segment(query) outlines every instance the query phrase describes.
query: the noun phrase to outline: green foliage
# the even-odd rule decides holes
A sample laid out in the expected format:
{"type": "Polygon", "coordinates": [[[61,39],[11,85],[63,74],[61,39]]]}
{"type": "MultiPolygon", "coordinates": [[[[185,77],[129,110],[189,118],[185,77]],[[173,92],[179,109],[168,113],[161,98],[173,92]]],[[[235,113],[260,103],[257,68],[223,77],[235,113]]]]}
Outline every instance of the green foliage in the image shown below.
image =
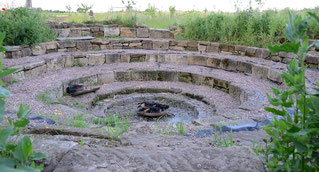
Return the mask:
{"type": "Polygon", "coordinates": [[[88,126],[87,119],[85,115],[81,114],[77,114],[73,115],[70,119],[67,120],[69,126],[70,126],[78,128],[87,128],[88,126]]]}
{"type": "Polygon", "coordinates": [[[36,95],[36,99],[46,105],[49,105],[53,103],[53,102],[50,97],[49,97],[47,93],[41,93],[43,94],[38,94],[36,95]]]}
{"type": "Polygon", "coordinates": [[[184,131],[183,121],[179,121],[181,122],[176,123],[176,127],[178,131],[178,134],[181,135],[185,135],[185,129],[184,131]]]}
{"type": "Polygon", "coordinates": [[[72,67],[83,67],[85,65],[83,63],[79,62],[74,62],[72,65],[72,67]]]}
{"type": "Polygon", "coordinates": [[[170,16],[173,17],[175,15],[176,11],[175,6],[170,6],[169,8],[170,16]]]}
{"type": "Polygon", "coordinates": [[[153,6],[149,4],[148,3],[148,7],[144,12],[144,14],[150,16],[155,17],[156,16],[157,8],[156,10],[155,6],[153,6]]]}
{"type": "Polygon", "coordinates": [[[105,118],[97,118],[92,121],[92,123],[100,125],[106,125],[107,127],[107,131],[112,134],[113,138],[117,140],[120,135],[125,132],[127,132],[130,125],[127,119],[123,119],[118,117],[118,115],[109,115],[105,118]]]}
{"type": "MultiPolygon", "coordinates": [[[[23,128],[29,124],[29,120],[26,117],[30,114],[31,110],[30,111],[29,106],[23,107],[23,105],[20,105],[19,110],[17,114],[18,119],[14,121],[14,120],[8,117],[8,122],[5,126],[0,129],[0,168],[6,171],[39,171],[44,167],[39,165],[36,169],[34,161],[44,159],[49,159],[45,155],[39,152],[34,153],[31,140],[28,136],[25,136],[21,139],[17,139],[19,138],[19,134],[23,128]],[[12,135],[16,137],[16,139],[12,139],[12,135]],[[16,170],[20,168],[22,170],[16,170]]],[[[9,97],[11,93],[0,85],[0,122],[2,122],[5,114],[5,99],[9,97]]],[[[2,70],[2,62],[1,64],[2,59],[0,59],[0,79],[7,75],[12,73],[17,69],[12,69],[2,70]]],[[[3,40],[4,34],[0,33],[0,40],[3,40]]],[[[0,48],[2,48],[2,45],[0,41],[0,48]]]]}
{"type": "MultiPolygon", "coordinates": [[[[215,131],[213,135],[212,136],[212,137],[214,141],[215,146],[219,147],[221,146],[226,147],[230,147],[234,146],[233,134],[231,130],[230,134],[229,139],[223,135],[222,134],[221,132],[219,134],[218,131],[215,131]]],[[[219,130],[221,131],[221,129],[219,130]]]]}
{"type": "Polygon", "coordinates": [[[43,15],[39,12],[33,9],[19,8],[14,9],[9,9],[4,12],[0,12],[0,32],[4,32],[6,34],[6,38],[3,40],[4,45],[28,45],[37,44],[37,43],[50,41],[55,39],[55,35],[51,32],[49,27],[47,24],[46,20],[43,15]]]}
{"type": "Polygon", "coordinates": [[[93,5],[89,5],[84,3],[80,3],[82,4],[78,5],[78,7],[76,11],[79,13],[86,13],[93,8],[93,5]]]}
{"type": "MultiPolygon", "coordinates": [[[[308,25],[308,18],[304,19],[299,15],[293,16],[289,13],[288,22],[285,34],[290,42],[279,46],[270,46],[269,48],[271,52],[291,52],[297,54],[298,58],[291,61],[287,66],[287,72],[283,72],[281,75],[289,89],[285,90],[280,90],[272,87],[274,98],[267,94],[268,100],[273,107],[266,107],[265,110],[272,113],[275,117],[271,125],[266,126],[265,129],[266,133],[271,137],[270,141],[266,140],[267,146],[262,152],[266,155],[266,163],[271,171],[319,171],[319,87],[319,83],[317,83],[317,87],[313,89],[318,93],[310,93],[306,87],[305,76],[306,67],[304,63],[307,53],[312,46],[318,45],[318,41],[310,45],[307,34],[306,33],[308,25]],[[287,109],[294,109],[294,114],[289,114],[287,109]]],[[[317,19],[317,16],[313,13],[309,14],[317,19]]]]}

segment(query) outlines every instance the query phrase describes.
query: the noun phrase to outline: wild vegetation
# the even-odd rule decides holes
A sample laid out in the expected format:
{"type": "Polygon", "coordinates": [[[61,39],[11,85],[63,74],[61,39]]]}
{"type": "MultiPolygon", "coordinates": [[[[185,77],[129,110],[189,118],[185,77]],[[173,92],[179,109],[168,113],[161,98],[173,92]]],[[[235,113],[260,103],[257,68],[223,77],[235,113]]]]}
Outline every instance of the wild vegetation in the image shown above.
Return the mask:
{"type": "Polygon", "coordinates": [[[24,8],[18,8],[14,9],[9,9],[4,12],[0,12],[0,32],[7,34],[3,42],[4,45],[30,45],[50,41],[55,39],[55,35],[51,32],[46,20],[43,15],[35,9],[31,10],[24,8]]]}
{"type": "MultiPolygon", "coordinates": [[[[275,117],[271,125],[265,127],[265,130],[270,137],[270,140],[266,140],[267,147],[263,151],[265,158],[265,164],[269,167],[271,171],[319,171],[319,87],[319,83],[311,90],[306,88],[305,75],[306,66],[304,63],[307,53],[312,46],[319,46],[319,40],[309,45],[309,36],[307,36],[307,29],[309,26],[309,18],[304,19],[299,15],[293,16],[289,13],[288,22],[285,33],[286,37],[289,42],[279,46],[269,46],[270,51],[274,53],[280,52],[293,53],[298,55],[298,59],[293,59],[287,66],[287,72],[283,72],[281,75],[289,89],[282,90],[272,87],[274,98],[267,94],[268,100],[273,107],[266,107],[265,110],[271,112],[275,117]],[[291,108],[294,113],[288,113],[291,108]]],[[[319,23],[319,18],[313,13],[307,13],[310,15],[319,23]]]]}
{"type": "MultiPolygon", "coordinates": [[[[6,113],[5,108],[5,99],[9,97],[12,94],[2,86],[5,84],[0,80],[0,122],[7,121],[5,125],[0,127],[0,167],[1,171],[16,172],[22,171],[35,172],[39,172],[43,167],[43,165],[36,166],[34,161],[44,159],[48,159],[43,153],[39,152],[35,153],[32,146],[32,142],[29,136],[22,136],[21,133],[24,128],[28,125],[30,121],[27,118],[31,111],[28,106],[25,107],[21,104],[17,113],[17,119],[15,120],[11,117],[7,117],[4,119],[6,113]]],[[[2,59],[0,59],[0,79],[10,74],[18,69],[10,69],[2,70],[2,59]]],[[[5,34],[0,32],[0,54],[5,50],[2,45],[5,35],[5,34]]]]}

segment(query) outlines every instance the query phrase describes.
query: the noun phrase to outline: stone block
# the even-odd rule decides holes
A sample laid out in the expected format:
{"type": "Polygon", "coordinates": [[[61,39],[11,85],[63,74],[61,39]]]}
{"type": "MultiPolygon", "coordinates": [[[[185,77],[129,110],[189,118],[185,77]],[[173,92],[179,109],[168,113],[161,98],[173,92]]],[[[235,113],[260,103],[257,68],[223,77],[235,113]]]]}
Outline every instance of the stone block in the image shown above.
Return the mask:
{"type": "Polygon", "coordinates": [[[281,77],[281,71],[276,70],[272,69],[269,69],[268,73],[267,78],[272,81],[278,83],[282,83],[283,81],[283,79],[281,77]]]}
{"type": "Polygon", "coordinates": [[[119,54],[106,54],[105,57],[105,63],[108,64],[116,63],[120,63],[121,59],[121,55],[119,54]]]}
{"type": "Polygon", "coordinates": [[[149,36],[149,29],[147,28],[137,28],[137,37],[140,38],[148,38],[149,36]]]}
{"type": "Polygon", "coordinates": [[[169,49],[174,50],[181,51],[185,51],[185,48],[184,47],[176,46],[169,46],[169,49]]]}
{"type": "Polygon", "coordinates": [[[66,58],[65,59],[65,67],[72,67],[75,61],[74,58],[74,56],[70,55],[66,55],[62,57],[66,58]]]}
{"type": "Polygon", "coordinates": [[[100,74],[97,75],[99,85],[100,84],[108,84],[114,82],[115,80],[114,72],[112,71],[106,73],[100,74]]]}
{"type": "Polygon", "coordinates": [[[188,43],[187,41],[177,41],[177,46],[182,47],[186,47],[188,43]]]}
{"type": "Polygon", "coordinates": [[[252,73],[252,67],[253,65],[251,63],[239,61],[238,60],[236,70],[240,72],[247,73],[252,73]]]}
{"type": "Polygon", "coordinates": [[[306,59],[306,63],[311,64],[319,64],[319,53],[314,54],[316,53],[309,54],[311,53],[307,54],[306,59]]]}
{"type": "Polygon", "coordinates": [[[90,44],[103,45],[109,44],[110,41],[106,39],[97,38],[89,41],[92,43],[90,44]]]}
{"type": "Polygon", "coordinates": [[[131,80],[136,81],[156,81],[158,77],[157,78],[158,74],[157,76],[157,71],[132,71],[131,74],[131,80]]]}
{"type": "Polygon", "coordinates": [[[88,58],[75,58],[74,61],[74,63],[78,63],[84,65],[82,66],[87,66],[88,64],[88,58]]]}
{"type": "Polygon", "coordinates": [[[76,47],[76,43],[75,42],[71,40],[66,40],[68,41],[58,41],[58,43],[57,44],[59,49],[70,48],[75,48],[76,47]]]}
{"type": "Polygon", "coordinates": [[[130,61],[130,54],[121,54],[120,57],[120,62],[123,63],[129,63],[130,61]]]}
{"type": "Polygon", "coordinates": [[[161,81],[169,81],[174,82],[178,81],[178,73],[175,71],[158,71],[158,79],[156,80],[161,81]]]}
{"type": "Polygon", "coordinates": [[[213,42],[208,46],[207,47],[207,52],[220,52],[219,45],[221,44],[217,43],[213,43],[213,42]]]}
{"type": "Polygon", "coordinates": [[[70,33],[70,29],[69,28],[67,29],[55,29],[55,33],[57,36],[58,37],[69,37],[70,33]]]}
{"type": "Polygon", "coordinates": [[[59,56],[59,57],[46,60],[47,68],[48,71],[56,71],[56,70],[64,68],[65,64],[65,58],[63,56],[59,56]]]}
{"type": "Polygon", "coordinates": [[[169,41],[161,40],[157,40],[153,41],[153,49],[158,50],[168,50],[169,46],[169,41]]]}
{"type": "Polygon", "coordinates": [[[251,57],[255,57],[256,55],[256,50],[259,48],[253,47],[248,47],[246,51],[246,54],[244,55],[251,57]]]}
{"type": "Polygon", "coordinates": [[[41,55],[46,54],[46,48],[42,45],[35,45],[31,47],[32,56],[33,55],[41,55]]]}
{"type": "Polygon", "coordinates": [[[191,55],[193,56],[189,56],[188,60],[188,64],[193,65],[199,65],[206,66],[208,65],[207,60],[208,62],[208,57],[206,56],[199,56],[191,55]]]}
{"type": "Polygon", "coordinates": [[[43,43],[46,49],[49,50],[54,50],[58,48],[57,43],[56,41],[52,42],[43,43]]]}
{"type": "Polygon", "coordinates": [[[270,51],[268,49],[262,48],[257,48],[256,50],[255,57],[266,59],[267,58],[270,56],[270,51]]]}
{"type": "Polygon", "coordinates": [[[145,62],[146,55],[144,54],[130,54],[130,63],[139,62],[145,62]]]}
{"type": "Polygon", "coordinates": [[[27,47],[25,49],[24,47],[21,51],[21,57],[23,57],[30,56],[32,53],[31,48],[27,47]]]}
{"type": "Polygon", "coordinates": [[[221,68],[221,63],[222,59],[217,58],[213,57],[209,57],[207,60],[207,66],[209,66],[215,68],[221,68]]]}
{"type": "Polygon", "coordinates": [[[105,63],[105,59],[106,59],[104,54],[89,54],[88,57],[88,65],[94,66],[95,65],[101,65],[105,63]]]}
{"type": "Polygon", "coordinates": [[[165,54],[164,57],[164,62],[169,63],[183,64],[187,64],[188,62],[188,57],[186,55],[178,54],[165,54]]]}
{"type": "Polygon", "coordinates": [[[23,69],[26,70],[30,70],[37,67],[45,65],[45,61],[44,60],[40,60],[42,61],[28,63],[24,65],[23,64],[23,69]]]}
{"type": "Polygon", "coordinates": [[[174,35],[167,29],[149,29],[150,36],[149,36],[150,38],[161,39],[173,39],[174,37],[174,35]]]}
{"type": "Polygon", "coordinates": [[[30,70],[28,70],[24,71],[24,74],[26,78],[36,77],[37,76],[42,75],[42,74],[47,72],[47,67],[46,65],[42,65],[42,66],[37,67],[30,70]]]}
{"type": "Polygon", "coordinates": [[[81,28],[71,28],[70,30],[69,37],[79,37],[83,36],[82,33],[82,32],[81,28]]]}
{"type": "Polygon", "coordinates": [[[252,68],[252,74],[253,76],[258,78],[261,79],[266,79],[268,75],[269,68],[265,66],[259,65],[253,65],[252,68]]]}
{"type": "Polygon", "coordinates": [[[91,46],[91,44],[90,40],[87,40],[83,41],[77,41],[76,44],[76,48],[80,51],[89,51],[89,50],[91,46]]]}
{"type": "Polygon", "coordinates": [[[136,38],[137,34],[136,28],[121,27],[120,30],[120,35],[121,37],[132,38],[136,38]]]}
{"type": "Polygon", "coordinates": [[[231,71],[236,71],[237,67],[237,63],[238,65],[237,61],[236,61],[232,59],[228,59],[226,58],[221,60],[221,66],[219,66],[223,69],[231,71]]]}
{"type": "Polygon", "coordinates": [[[121,82],[130,81],[131,79],[131,72],[129,71],[116,71],[115,74],[115,80],[121,82]]]}
{"type": "Polygon", "coordinates": [[[119,36],[120,35],[120,31],[119,27],[106,27],[108,26],[104,27],[104,36],[106,37],[115,36],[119,36]]]}

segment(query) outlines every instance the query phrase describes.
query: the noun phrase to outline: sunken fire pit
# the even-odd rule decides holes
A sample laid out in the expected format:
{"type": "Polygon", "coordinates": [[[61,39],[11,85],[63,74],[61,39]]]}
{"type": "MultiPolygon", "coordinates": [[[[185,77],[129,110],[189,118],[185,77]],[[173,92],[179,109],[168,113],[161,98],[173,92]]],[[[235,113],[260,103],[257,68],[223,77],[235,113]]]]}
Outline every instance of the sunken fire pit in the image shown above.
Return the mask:
{"type": "Polygon", "coordinates": [[[141,102],[140,104],[139,102],[136,110],[137,114],[144,116],[151,117],[158,117],[162,116],[166,114],[166,111],[169,107],[169,105],[162,104],[154,102],[141,102]]]}

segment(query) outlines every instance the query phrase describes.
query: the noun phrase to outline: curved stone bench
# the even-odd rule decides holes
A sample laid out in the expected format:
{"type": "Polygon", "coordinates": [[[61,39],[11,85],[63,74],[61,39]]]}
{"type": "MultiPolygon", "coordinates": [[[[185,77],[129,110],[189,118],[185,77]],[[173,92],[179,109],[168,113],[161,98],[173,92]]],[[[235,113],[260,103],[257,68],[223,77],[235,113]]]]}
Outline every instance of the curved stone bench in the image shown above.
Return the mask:
{"type": "MultiPolygon", "coordinates": [[[[138,66],[132,63],[112,64],[105,64],[93,67],[71,68],[67,68],[28,79],[18,83],[11,85],[7,88],[15,95],[11,97],[7,100],[15,103],[13,104],[24,103],[36,104],[31,108],[38,113],[42,110],[37,109],[37,106],[44,106],[36,100],[37,95],[43,93],[50,97],[56,101],[64,95],[66,87],[71,84],[82,83],[86,85],[100,85],[118,82],[146,81],[167,82],[176,82],[187,83],[200,86],[204,86],[212,89],[216,89],[224,91],[243,104],[247,102],[267,103],[267,101],[259,102],[259,99],[266,100],[265,92],[270,92],[270,83],[265,81],[254,78],[238,73],[232,73],[216,69],[212,71],[208,68],[199,66],[189,66],[174,64],[163,64],[159,67],[153,63],[145,63],[145,62],[138,66]]],[[[112,86],[116,88],[116,83],[112,86]]]]}
{"type": "MultiPolygon", "coordinates": [[[[16,58],[28,56],[33,55],[40,55],[47,54],[55,52],[94,51],[104,50],[111,49],[134,49],[157,50],[166,50],[189,51],[198,51],[202,53],[219,52],[217,53],[231,54],[244,55],[249,57],[253,57],[287,63],[296,56],[294,54],[276,53],[270,53],[268,49],[252,47],[230,45],[218,43],[195,41],[179,41],[167,39],[155,39],[143,38],[109,39],[102,39],[97,39],[92,40],[64,41],[59,41],[44,43],[30,47],[20,46],[7,47],[6,58],[16,58]]],[[[318,68],[319,62],[319,53],[314,52],[310,52],[307,56],[306,62],[310,68],[318,68]]]]}
{"type": "MultiPolygon", "coordinates": [[[[165,63],[172,63],[190,65],[194,65],[205,66],[233,72],[240,72],[250,74],[255,77],[272,81],[278,83],[282,83],[281,73],[284,68],[284,65],[270,62],[267,63],[263,61],[258,62],[258,59],[253,59],[241,58],[230,55],[210,54],[202,55],[198,53],[191,54],[187,53],[154,51],[148,50],[149,51],[136,52],[128,50],[124,51],[105,51],[81,53],[77,52],[67,53],[59,53],[49,57],[35,59],[28,63],[23,64],[15,63],[12,58],[13,63],[4,60],[4,66],[14,68],[20,68],[15,73],[5,79],[7,81],[20,81],[26,78],[34,77],[47,72],[54,71],[67,67],[71,67],[75,65],[91,66],[95,66],[104,64],[121,63],[150,62],[165,63]]],[[[18,61],[25,62],[22,59],[18,61]]],[[[27,57],[25,60],[28,61],[27,57]]]]}

